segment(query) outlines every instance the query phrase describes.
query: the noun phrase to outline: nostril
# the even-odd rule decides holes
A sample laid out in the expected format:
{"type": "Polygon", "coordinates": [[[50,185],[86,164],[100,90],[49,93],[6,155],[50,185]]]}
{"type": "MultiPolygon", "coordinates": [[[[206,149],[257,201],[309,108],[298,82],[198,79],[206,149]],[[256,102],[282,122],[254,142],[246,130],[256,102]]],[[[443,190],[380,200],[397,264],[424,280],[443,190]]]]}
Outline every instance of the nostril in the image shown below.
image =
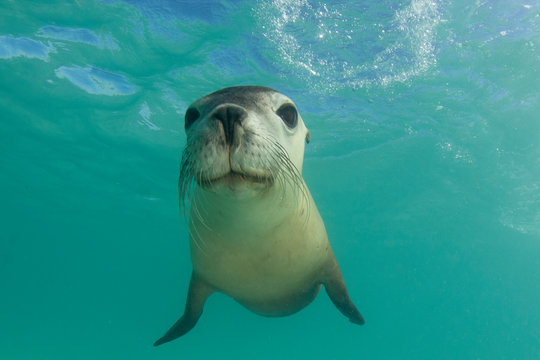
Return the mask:
{"type": "Polygon", "coordinates": [[[223,127],[227,144],[232,145],[234,138],[234,133],[236,124],[240,124],[244,119],[247,115],[247,111],[242,107],[232,104],[225,104],[215,109],[211,117],[221,122],[223,127]]]}

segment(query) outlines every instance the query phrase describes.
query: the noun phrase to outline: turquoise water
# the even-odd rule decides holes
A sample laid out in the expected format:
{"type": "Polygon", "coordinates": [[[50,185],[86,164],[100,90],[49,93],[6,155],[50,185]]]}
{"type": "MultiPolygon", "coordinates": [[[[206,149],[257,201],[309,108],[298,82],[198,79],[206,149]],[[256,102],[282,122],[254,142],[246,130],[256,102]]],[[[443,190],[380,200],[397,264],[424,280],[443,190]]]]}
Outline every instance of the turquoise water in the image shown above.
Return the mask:
{"type": "Polygon", "coordinates": [[[0,243],[0,359],[442,359],[540,359],[540,15],[540,5],[536,0],[480,1],[455,0],[367,1],[363,2],[283,0],[279,1],[38,1],[0,1],[0,184],[2,191],[0,243]],[[223,295],[212,295],[196,328],[183,338],[156,349],[151,345],[182,313],[191,269],[186,226],[179,216],[176,183],[184,144],[183,113],[192,100],[222,87],[243,84],[271,86],[294,99],[312,135],[304,161],[304,177],[318,205],[353,300],[367,321],[363,328],[349,323],[322,292],[312,305],[291,317],[271,319],[254,315],[223,295]]]}

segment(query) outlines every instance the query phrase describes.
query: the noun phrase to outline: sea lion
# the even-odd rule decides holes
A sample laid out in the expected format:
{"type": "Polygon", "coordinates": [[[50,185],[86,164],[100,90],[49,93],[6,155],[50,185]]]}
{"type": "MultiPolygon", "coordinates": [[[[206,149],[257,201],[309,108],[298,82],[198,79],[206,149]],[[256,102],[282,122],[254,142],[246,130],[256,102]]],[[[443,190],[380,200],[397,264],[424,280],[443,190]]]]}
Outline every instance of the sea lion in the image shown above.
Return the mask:
{"type": "Polygon", "coordinates": [[[222,89],[196,100],[186,111],[185,120],[187,143],[183,154],[179,182],[180,204],[185,210],[189,202],[188,226],[193,269],[183,316],[154,345],[160,345],[182,336],[193,328],[201,315],[207,297],[217,291],[227,294],[251,311],[266,316],[283,316],[293,314],[312,302],[323,284],[334,305],[355,324],[364,324],[364,319],[350,299],[339,267],[328,241],[324,224],[311,195],[301,175],[305,142],[309,142],[310,134],[294,104],[289,98],[270,88],[255,86],[240,86],[222,89]]]}

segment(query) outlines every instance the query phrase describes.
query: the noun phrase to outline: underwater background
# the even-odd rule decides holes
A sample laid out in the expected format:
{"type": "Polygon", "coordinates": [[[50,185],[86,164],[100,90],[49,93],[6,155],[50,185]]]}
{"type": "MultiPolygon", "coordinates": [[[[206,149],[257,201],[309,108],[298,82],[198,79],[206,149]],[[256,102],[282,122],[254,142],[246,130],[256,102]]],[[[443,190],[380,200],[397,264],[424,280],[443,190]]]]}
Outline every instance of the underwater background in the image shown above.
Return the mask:
{"type": "Polygon", "coordinates": [[[540,359],[540,3],[536,0],[309,1],[305,0],[201,1],[96,0],[50,1],[0,0],[0,359],[540,359]],[[274,88],[294,100],[312,136],[306,151],[303,174],[319,208],[351,296],[366,320],[364,327],[353,325],[336,310],[323,291],[309,307],[288,318],[258,317],[222,294],[212,295],[196,328],[182,338],[155,349],[152,345],[182,314],[191,270],[187,230],[178,208],[177,180],[184,141],[183,120],[187,105],[204,94],[232,85],[262,85],[274,88]]]}

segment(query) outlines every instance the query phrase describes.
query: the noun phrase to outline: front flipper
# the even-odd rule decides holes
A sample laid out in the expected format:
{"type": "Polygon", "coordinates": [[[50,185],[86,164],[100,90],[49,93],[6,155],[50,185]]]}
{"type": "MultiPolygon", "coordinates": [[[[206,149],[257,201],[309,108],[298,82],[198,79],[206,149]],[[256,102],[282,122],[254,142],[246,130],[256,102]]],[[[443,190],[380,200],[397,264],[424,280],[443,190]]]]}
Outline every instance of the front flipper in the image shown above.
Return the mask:
{"type": "Polygon", "coordinates": [[[191,279],[187,296],[184,314],[167,332],[166,334],[154,343],[154,347],[175,339],[182,336],[191,330],[196,324],[202,313],[204,304],[208,296],[212,294],[214,290],[194,273],[193,272],[191,279]]]}
{"type": "Polygon", "coordinates": [[[325,275],[322,281],[327,293],[334,304],[340,311],[344,315],[349,318],[350,321],[356,324],[363,325],[365,322],[362,316],[350,299],[343,277],[338,264],[334,256],[332,254],[332,258],[324,272],[325,275]]]}

